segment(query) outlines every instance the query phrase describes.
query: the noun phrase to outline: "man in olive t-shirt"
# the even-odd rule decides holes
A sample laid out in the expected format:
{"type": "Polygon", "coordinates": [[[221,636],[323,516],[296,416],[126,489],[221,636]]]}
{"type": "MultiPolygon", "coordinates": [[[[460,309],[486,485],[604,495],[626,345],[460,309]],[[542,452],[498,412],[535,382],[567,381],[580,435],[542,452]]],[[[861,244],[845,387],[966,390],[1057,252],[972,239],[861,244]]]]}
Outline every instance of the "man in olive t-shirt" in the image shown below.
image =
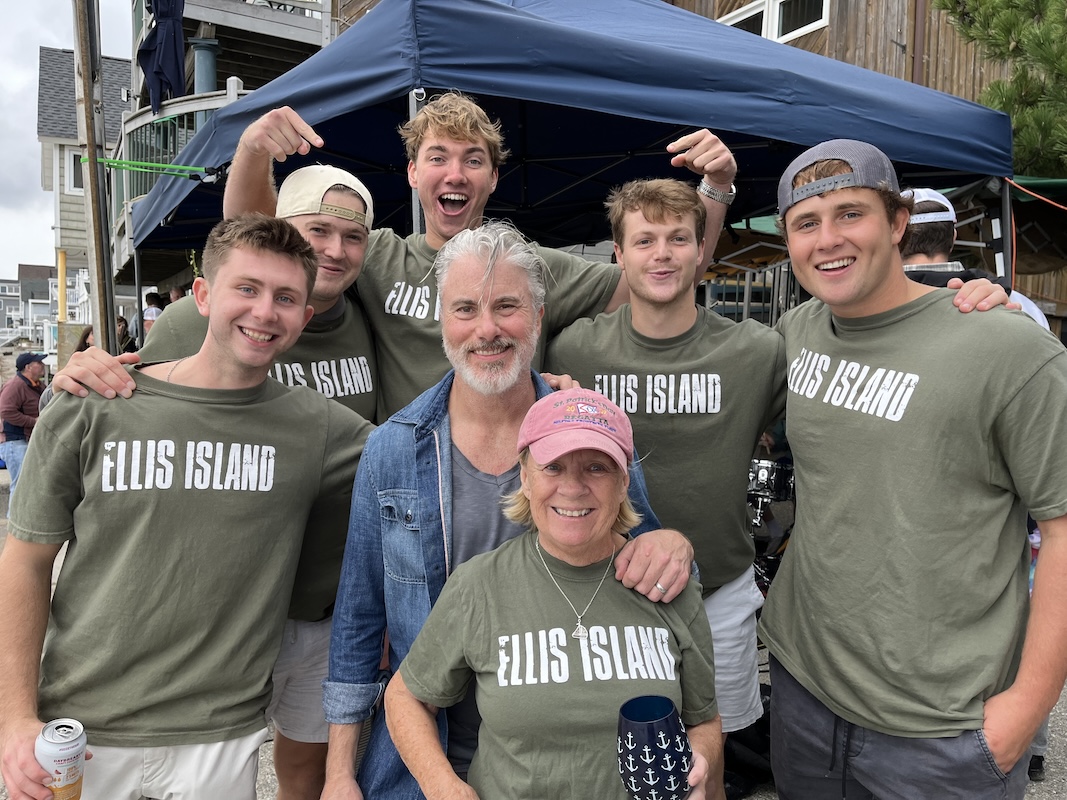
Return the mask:
{"type": "Polygon", "coordinates": [[[321,536],[345,527],[355,466],[371,424],[307,389],[286,389],[267,375],[278,354],[293,344],[314,310],[307,302],[317,267],[315,254],[293,226],[282,220],[249,216],[220,223],[209,237],[204,258],[205,275],[193,284],[197,306],[209,319],[210,332],[196,355],[130,371],[138,389],[129,400],[56,398],[42,416],[25,464],[34,489],[17,497],[12,509],[11,534],[0,557],[0,658],[5,681],[0,694],[0,762],[11,800],[50,799],[49,776],[33,759],[33,743],[44,719],[70,715],[84,723],[94,759],[85,766],[84,800],[185,796],[254,799],[259,746],[265,738],[264,710],[270,695],[270,681],[309,514],[319,517],[321,536]],[[51,604],[48,599],[52,564],[64,542],[70,543],[51,604]]]}
{"type": "Polygon", "coordinates": [[[752,319],[738,324],[694,304],[693,288],[706,246],[704,209],[693,186],[672,179],[632,181],[613,191],[607,202],[617,260],[630,286],[630,303],[614,312],[574,323],[550,343],[545,364],[550,372],[567,374],[619,403],[632,422],[653,508],[668,527],[683,531],[693,543],[714,643],[715,692],[726,733],[742,729],[758,720],[763,710],[759,687],[755,614],[764,600],[753,579],[753,541],[749,533],[746,494],[749,464],[760,435],[784,410],[784,347],[780,334],[752,319]]]}

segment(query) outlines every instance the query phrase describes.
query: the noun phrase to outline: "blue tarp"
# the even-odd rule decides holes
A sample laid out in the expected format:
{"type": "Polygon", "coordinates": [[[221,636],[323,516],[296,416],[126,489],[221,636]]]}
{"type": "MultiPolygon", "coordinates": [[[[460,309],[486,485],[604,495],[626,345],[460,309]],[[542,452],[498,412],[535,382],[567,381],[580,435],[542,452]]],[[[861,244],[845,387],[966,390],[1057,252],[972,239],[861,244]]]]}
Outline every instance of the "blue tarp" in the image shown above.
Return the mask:
{"type": "MultiPolygon", "coordinates": [[[[280,105],[292,105],[324,137],[325,149],[278,164],[278,177],[306,163],[332,163],[359,174],[375,194],[377,223],[403,232],[411,229],[410,195],[405,178],[406,158],[395,128],[408,117],[408,92],[458,89],[473,95],[502,123],[511,153],[486,214],[509,219],[547,246],[607,239],[602,202],[611,187],[629,178],[692,174],[670,167],[663,147],[693,128],[709,127],[730,144],[739,162],[738,193],[731,219],[773,212],[775,185],[786,164],[804,147],[834,137],[862,138],[882,148],[897,164],[904,184],[944,186],[983,176],[1011,176],[1011,128],[1008,116],[968,101],[761,38],[655,0],[384,0],[312,59],[214,115],[181,152],[177,164],[218,167],[230,161],[242,130],[265,111],[280,105]]],[[[199,247],[221,212],[222,186],[165,176],[133,209],[135,245],[149,248],[199,247]]]]}

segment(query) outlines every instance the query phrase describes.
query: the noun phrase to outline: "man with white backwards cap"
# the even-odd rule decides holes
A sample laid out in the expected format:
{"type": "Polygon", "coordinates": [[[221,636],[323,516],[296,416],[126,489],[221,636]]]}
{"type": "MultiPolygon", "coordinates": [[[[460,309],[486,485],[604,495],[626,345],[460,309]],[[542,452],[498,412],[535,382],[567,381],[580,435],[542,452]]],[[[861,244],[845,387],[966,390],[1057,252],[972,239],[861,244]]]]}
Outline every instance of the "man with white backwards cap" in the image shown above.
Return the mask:
{"type": "MultiPolygon", "coordinates": [[[[966,269],[960,261],[949,261],[951,252],[957,238],[956,230],[957,216],[952,202],[942,193],[930,188],[918,188],[902,192],[914,200],[914,209],[909,222],[909,234],[906,243],[901,250],[905,271],[911,279],[928,285],[943,286],[952,278],[969,279],[975,277],[985,277],[985,272],[966,269]]],[[[1019,304],[1023,311],[1047,330],[1051,328],[1043,312],[1026,295],[1011,289],[1008,279],[998,279],[1009,293],[1010,302],[1019,304]]]]}
{"type": "MultiPolygon", "coordinates": [[[[346,171],[327,165],[312,165],[292,172],[279,188],[277,214],[295,226],[314,249],[320,263],[310,303],[316,312],[295,345],[274,364],[270,375],[285,385],[306,385],[373,421],[377,399],[377,371],[371,332],[360,304],[348,290],[360,273],[373,218],[373,199],[364,184],[346,171]]],[[[318,798],[323,782],[329,729],[323,712],[321,682],[326,676],[333,609],[344,546],[343,531],[328,552],[303,552],[296,580],[284,640],[273,678],[275,687],[268,715],[275,725],[274,761],[279,783],[279,800],[318,798]]],[[[179,358],[195,350],[206,332],[206,319],[198,315],[191,297],[171,305],[154,327],[140,356],[145,361],[179,358]]]]}
{"type": "Polygon", "coordinates": [[[882,152],[867,143],[838,139],[810,149],[790,164],[779,185],[779,220],[797,279],[816,298],[787,313],[780,322],[789,366],[786,414],[796,469],[797,515],[791,543],[762,613],[761,634],[771,653],[773,769],[780,798],[1023,798],[1027,782],[1026,756],[1034,732],[1058,699],[1067,673],[1067,522],[1067,417],[1061,410],[1067,387],[1067,351],[1056,339],[1017,314],[959,315],[951,291],[913,283],[904,272],[900,249],[907,233],[912,201],[901,197],[893,165],[882,152]],[[1027,508],[1044,534],[1031,603],[1027,602],[1029,546],[1024,529],[1027,508]],[[857,460],[857,441],[869,457],[857,460]]]}

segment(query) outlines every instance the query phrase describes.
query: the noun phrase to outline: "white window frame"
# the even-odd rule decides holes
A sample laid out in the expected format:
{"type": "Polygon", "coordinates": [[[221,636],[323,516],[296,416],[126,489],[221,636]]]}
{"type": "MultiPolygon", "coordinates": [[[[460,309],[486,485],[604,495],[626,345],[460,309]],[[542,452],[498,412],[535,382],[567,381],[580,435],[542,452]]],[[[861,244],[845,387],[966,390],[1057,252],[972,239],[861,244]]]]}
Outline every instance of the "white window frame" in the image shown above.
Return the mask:
{"type": "Polygon", "coordinates": [[[819,20],[799,28],[780,37],[772,34],[778,29],[781,4],[786,0],[755,0],[755,1],[716,20],[721,23],[732,26],[759,13],[763,12],[763,28],[760,35],[764,38],[772,39],[781,43],[785,43],[826,27],[828,23],[829,11],[829,0],[822,0],[822,14],[819,20]]]}
{"type": "Polygon", "coordinates": [[[84,186],[80,187],[75,186],[74,181],[74,175],[79,172],[84,176],[82,169],[80,148],[70,146],[64,148],[65,158],[65,175],[66,193],[72,195],[84,196],[84,186]]]}

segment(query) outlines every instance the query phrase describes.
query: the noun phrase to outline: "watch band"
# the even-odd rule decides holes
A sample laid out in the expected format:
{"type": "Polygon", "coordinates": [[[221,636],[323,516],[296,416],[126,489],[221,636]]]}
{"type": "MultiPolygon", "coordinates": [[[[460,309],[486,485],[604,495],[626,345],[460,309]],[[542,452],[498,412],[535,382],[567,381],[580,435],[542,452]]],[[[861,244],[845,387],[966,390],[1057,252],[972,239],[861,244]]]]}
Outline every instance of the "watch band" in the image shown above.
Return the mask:
{"type": "Polygon", "coordinates": [[[708,183],[703,177],[697,188],[699,193],[715,201],[723,204],[727,206],[731,205],[736,195],[736,188],[732,183],[729,191],[724,191],[713,186],[708,183]]]}

